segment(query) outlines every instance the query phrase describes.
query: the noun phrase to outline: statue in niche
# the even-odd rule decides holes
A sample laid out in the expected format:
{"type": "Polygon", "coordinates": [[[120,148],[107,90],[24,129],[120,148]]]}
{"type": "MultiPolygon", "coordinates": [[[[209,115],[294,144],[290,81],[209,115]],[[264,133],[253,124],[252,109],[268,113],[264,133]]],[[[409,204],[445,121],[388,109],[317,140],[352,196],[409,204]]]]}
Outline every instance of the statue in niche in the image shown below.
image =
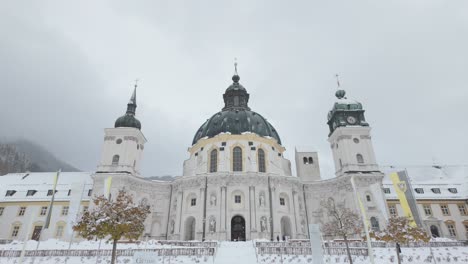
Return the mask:
{"type": "Polygon", "coordinates": [[[260,207],[264,207],[265,205],[265,198],[263,193],[262,193],[259,198],[259,205],[260,207]]]}
{"type": "Polygon", "coordinates": [[[175,224],[173,219],[170,224],[170,233],[173,234],[174,232],[174,226],[175,224]]]}
{"type": "Polygon", "coordinates": [[[260,224],[260,228],[261,232],[266,232],[267,230],[267,220],[265,216],[264,215],[261,219],[260,224]]]}
{"type": "Polygon", "coordinates": [[[173,208],[176,209],[177,205],[177,201],[178,203],[177,198],[175,198],[173,204],[173,208]]]}
{"type": "Polygon", "coordinates": [[[210,200],[210,205],[212,206],[216,206],[216,200],[217,200],[215,195],[213,195],[215,194],[211,195],[210,200]]]}
{"type": "Polygon", "coordinates": [[[210,219],[209,224],[209,231],[212,232],[216,232],[216,219],[215,221],[214,217],[210,219]]]}
{"type": "Polygon", "coordinates": [[[299,197],[299,209],[302,210],[302,204],[301,197],[299,197]]]}

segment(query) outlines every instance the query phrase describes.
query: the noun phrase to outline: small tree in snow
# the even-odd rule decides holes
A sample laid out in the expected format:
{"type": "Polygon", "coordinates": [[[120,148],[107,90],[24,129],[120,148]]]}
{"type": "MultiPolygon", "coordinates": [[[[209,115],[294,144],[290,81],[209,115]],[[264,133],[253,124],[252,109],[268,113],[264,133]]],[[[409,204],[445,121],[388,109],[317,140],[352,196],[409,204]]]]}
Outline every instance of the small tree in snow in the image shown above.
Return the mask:
{"type": "Polygon", "coordinates": [[[144,222],[149,212],[149,206],[141,203],[136,206],[133,202],[133,198],[123,190],[120,190],[115,200],[111,200],[107,199],[103,196],[96,197],[93,201],[95,206],[92,210],[86,211],[76,225],[73,226],[73,230],[83,237],[89,240],[97,238],[100,239],[107,237],[113,242],[113,246],[111,264],[115,264],[117,241],[124,237],[131,240],[140,238],[144,230],[144,222]]]}
{"type": "Polygon", "coordinates": [[[400,263],[400,255],[399,244],[406,244],[410,242],[415,242],[420,241],[427,242],[431,239],[423,229],[416,226],[411,225],[411,220],[407,217],[393,217],[389,219],[386,228],[382,231],[371,231],[369,235],[377,240],[396,243],[396,248],[398,263],[400,263]]]}
{"type": "Polygon", "coordinates": [[[362,225],[359,216],[348,208],[346,208],[344,202],[336,204],[333,198],[329,197],[326,201],[324,199],[321,203],[321,206],[325,209],[327,214],[330,220],[322,225],[322,232],[328,235],[334,236],[338,236],[343,238],[345,242],[348,258],[351,264],[353,263],[350,252],[348,242],[348,236],[355,234],[359,234],[361,230],[362,225]]]}

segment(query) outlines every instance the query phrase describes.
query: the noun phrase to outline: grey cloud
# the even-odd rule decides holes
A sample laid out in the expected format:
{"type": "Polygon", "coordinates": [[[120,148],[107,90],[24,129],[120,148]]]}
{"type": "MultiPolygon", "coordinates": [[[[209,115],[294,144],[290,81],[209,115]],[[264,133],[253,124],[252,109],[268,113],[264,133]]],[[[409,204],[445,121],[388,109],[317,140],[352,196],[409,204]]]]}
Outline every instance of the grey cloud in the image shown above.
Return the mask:
{"type": "Polygon", "coordinates": [[[116,1],[108,2],[82,1],[72,4],[51,1],[27,6],[11,2],[0,13],[0,73],[2,98],[6,98],[0,117],[3,127],[0,135],[19,135],[36,140],[67,161],[85,170],[93,170],[98,162],[104,127],[111,127],[115,119],[125,111],[133,79],[141,78],[138,96],[137,116],[142,122],[145,135],[149,141],[145,150],[143,173],[147,175],[181,174],[186,151],[198,126],[222,107],[222,94],[231,81],[233,57],[238,57],[241,82],[251,94],[250,107],[263,115],[277,128],[287,149],[286,156],[293,160],[295,145],[312,145],[319,150],[324,172],[329,176],[334,172],[327,140],[326,114],[334,102],[335,73],[340,73],[342,86],[350,97],[364,103],[367,118],[372,127],[376,154],[381,164],[430,164],[434,159],[443,164],[467,164],[468,148],[465,102],[468,97],[465,81],[468,69],[468,34],[467,3],[463,1],[396,1],[381,3],[360,1],[334,3],[330,2],[238,1],[230,3],[220,1],[188,2],[136,2],[116,1]]]}

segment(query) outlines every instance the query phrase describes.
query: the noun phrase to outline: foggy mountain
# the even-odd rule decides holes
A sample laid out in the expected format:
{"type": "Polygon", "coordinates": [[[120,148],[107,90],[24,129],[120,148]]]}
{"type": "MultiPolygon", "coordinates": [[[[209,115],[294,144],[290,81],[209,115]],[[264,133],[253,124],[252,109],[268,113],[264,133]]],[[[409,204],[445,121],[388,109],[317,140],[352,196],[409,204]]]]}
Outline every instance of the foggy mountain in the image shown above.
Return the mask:
{"type": "Polygon", "coordinates": [[[65,172],[72,172],[80,170],[56,157],[42,146],[25,139],[18,140],[10,140],[12,141],[4,140],[0,141],[0,175],[17,172],[24,172],[28,171],[35,172],[43,172],[56,171],[60,169],[65,172]]]}

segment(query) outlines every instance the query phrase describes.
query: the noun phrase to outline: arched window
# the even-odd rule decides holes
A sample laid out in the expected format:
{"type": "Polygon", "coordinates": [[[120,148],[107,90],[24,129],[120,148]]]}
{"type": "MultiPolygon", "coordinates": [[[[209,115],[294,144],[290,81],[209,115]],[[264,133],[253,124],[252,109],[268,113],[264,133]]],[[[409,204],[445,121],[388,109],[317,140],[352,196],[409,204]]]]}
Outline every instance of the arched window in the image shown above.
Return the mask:
{"type": "Polygon", "coordinates": [[[259,172],[266,172],[265,157],[265,153],[263,149],[259,149],[258,152],[258,168],[259,172]]]}
{"type": "Polygon", "coordinates": [[[380,231],[379,223],[377,219],[375,217],[371,217],[370,219],[371,223],[371,227],[373,231],[380,231]]]}
{"type": "Polygon", "coordinates": [[[311,164],[313,164],[313,158],[311,157],[308,158],[308,163],[311,164]]]}
{"type": "Polygon", "coordinates": [[[364,160],[362,155],[360,154],[358,154],[356,155],[357,163],[361,164],[364,163],[364,160]]]}
{"type": "Polygon", "coordinates": [[[308,161],[307,157],[304,157],[303,159],[303,163],[306,164],[308,163],[308,161]]]}
{"type": "Polygon", "coordinates": [[[233,150],[233,171],[242,171],[242,149],[239,147],[235,147],[233,150]]]}
{"type": "Polygon", "coordinates": [[[218,154],[216,149],[215,149],[211,151],[210,156],[210,167],[209,171],[212,172],[217,172],[217,158],[218,154]]]}
{"type": "Polygon", "coordinates": [[[119,163],[119,155],[114,155],[112,161],[112,165],[118,165],[119,163]]]}

